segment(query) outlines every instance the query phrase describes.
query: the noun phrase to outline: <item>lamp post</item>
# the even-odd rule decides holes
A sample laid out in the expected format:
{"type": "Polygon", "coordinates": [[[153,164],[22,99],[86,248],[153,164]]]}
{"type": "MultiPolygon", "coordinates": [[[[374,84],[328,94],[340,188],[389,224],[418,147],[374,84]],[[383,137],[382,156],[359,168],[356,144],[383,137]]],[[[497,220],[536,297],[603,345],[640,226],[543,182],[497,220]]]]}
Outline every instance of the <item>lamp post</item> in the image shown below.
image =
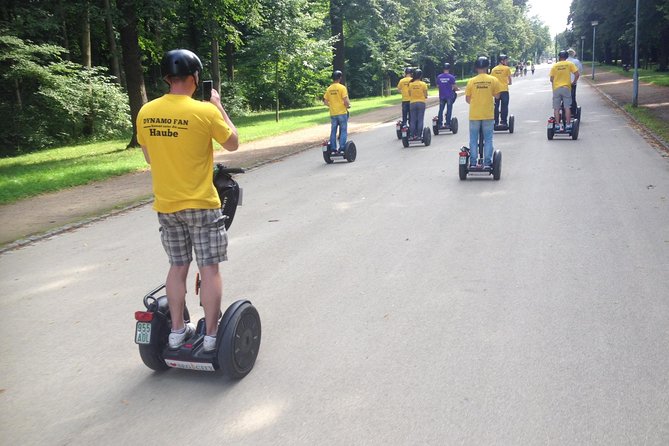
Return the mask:
{"type": "Polygon", "coordinates": [[[592,61],[592,74],[591,79],[594,80],[595,78],[595,48],[596,28],[597,24],[598,26],[598,21],[592,21],[591,24],[593,28],[593,40],[592,61]]]}
{"type": "Polygon", "coordinates": [[[584,58],[584,43],[586,36],[584,35],[582,36],[581,37],[581,42],[582,42],[581,46],[580,59],[583,60],[584,58]]]}
{"type": "Polygon", "coordinates": [[[634,59],[634,63],[633,86],[633,93],[632,106],[637,108],[638,104],[638,89],[639,85],[638,70],[638,36],[639,0],[636,0],[635,26],[635,36],[634,59]]]}

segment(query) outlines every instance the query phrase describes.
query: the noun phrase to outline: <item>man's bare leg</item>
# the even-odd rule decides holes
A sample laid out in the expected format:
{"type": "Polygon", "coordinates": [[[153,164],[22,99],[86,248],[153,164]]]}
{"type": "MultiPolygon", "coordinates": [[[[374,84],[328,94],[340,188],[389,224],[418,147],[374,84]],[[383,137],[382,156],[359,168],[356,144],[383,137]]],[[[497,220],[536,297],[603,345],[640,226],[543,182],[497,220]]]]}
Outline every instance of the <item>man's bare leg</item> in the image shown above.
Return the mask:
{"type": "Polygon", "coordinates": [[[189,269],[189,265],[172,265],[169,270],[166,281],[166,291],[171,318],[172,330],[180,330],[184,328],[184,323],[183,316],[185,304],[186,286],[186,281],[189,269]]]}
{"type": "Polygon", "coordinates": [[[214,264],[200,267],[201,281],[201,301],[205,314],[206,334],[210,336],[216,336],[218,328],[218,320],[221,310],[222,288],[222,280],[219,271],[219,264],[214,264]]]}

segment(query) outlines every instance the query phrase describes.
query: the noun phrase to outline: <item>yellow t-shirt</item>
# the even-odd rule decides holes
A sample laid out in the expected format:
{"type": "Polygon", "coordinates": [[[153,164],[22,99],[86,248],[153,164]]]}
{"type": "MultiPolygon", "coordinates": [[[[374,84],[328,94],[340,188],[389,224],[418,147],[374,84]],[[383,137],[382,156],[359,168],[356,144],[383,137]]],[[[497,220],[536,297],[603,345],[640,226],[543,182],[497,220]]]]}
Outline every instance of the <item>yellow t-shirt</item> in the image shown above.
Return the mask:
{"type": "Polygon", "coordinates": [[[465,95],[470,97],[470,103],[469,120],[489,120],[494,119],[494,96],[500,92],[500,82],[493,76],[481,73],[469,80],[466,87],[465,95]]]}
{"type": "Polygon", "coordinates": [[[327,99],[329,106],[330,116],[335,116],[345,114],[347,113],[347,108],[344,103],[344,98],[347,98],[348,96],[347,88],[340,83],[335,82],[330,85],[327,89],[324,95],[324,99],[327,99]]]}
{"type": "Polygon", "coordinates": [[[509,78],[511,75],[511,71],[509,67],[503,64],[499,64],[492,69],[490,74],[498,79],[500,86],[500,92],[509,91],[509,78]]]}
{"type": "Polygon", "coordinates": [[[408,88],[410,100],[411,103],[420,102],[425,102],[428,94],[428,90],[427,85],[425,82],[418,80],[408,83],[408,88]]]}
{"type": "Polygon", "coordinates": [[[571,89],[571,73],[574,73],[578,71],[578,69],[575,64],[569,61],[565,60],[564,61],[560,61],[553,65],[550,71],[550,77],[553,77],[553,91],[561,87],[566,87],[571,89]]]}
{"type": "Polygon", "coordinates": [[[411,80],[411,76],[406,76],[399,80],[397,87],[398,91],[401,93],[403,102],[410,101],[410,98],[408,89],[408,85],[411,80]]]}
{"type": "Polygon", "coordinates": [[[222,144],[230,137],[232,131],[223,118],[219,110],[212,103],[197,101],[186,95],[167,94],[146,104],[141,108],[136,121],[138,142],[147,149],[150,158],[153,189],[155,197],[153,208],[160,213],[171,213],[186,209],[215,209],[221,206],[217,192],[213,184],[213,150],[212,137],[222,144]]]}

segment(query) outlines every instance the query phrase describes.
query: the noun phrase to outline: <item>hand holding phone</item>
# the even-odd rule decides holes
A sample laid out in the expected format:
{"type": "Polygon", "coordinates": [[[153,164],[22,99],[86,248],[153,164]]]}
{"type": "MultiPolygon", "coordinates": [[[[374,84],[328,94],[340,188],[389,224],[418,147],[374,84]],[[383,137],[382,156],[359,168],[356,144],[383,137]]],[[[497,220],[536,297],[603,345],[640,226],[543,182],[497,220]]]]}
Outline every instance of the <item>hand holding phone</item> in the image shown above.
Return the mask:
{"type": "Polygon", "coordinates": [[[205,101],[210,101],[213,87],[213,80],[204,80],[202,83],[202,99],[205,101]]]}

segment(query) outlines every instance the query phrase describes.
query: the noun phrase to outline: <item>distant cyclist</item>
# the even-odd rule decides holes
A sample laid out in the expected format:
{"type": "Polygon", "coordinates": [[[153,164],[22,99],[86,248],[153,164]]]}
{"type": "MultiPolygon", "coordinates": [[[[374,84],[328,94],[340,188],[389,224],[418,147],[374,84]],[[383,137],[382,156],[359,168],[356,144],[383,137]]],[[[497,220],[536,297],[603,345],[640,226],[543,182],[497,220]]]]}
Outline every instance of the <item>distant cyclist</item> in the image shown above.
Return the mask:
{"type": "Polygon", "coordinates": [[[561,103],[564,103],[566,123],[566,130],[571,130],[571,104],[572,100],[571,91],[572,84],[570,75],[574,73],[574,82],[577,82],[580,75],[577,67],[573,63],[566,60],[568,56],[568,52],[563,50],[559,52],[559,61],[552,66],[550,73],[550,78],[553,88],[553,100],[554,116],[556,121],[560,126],[560,131],[563,131],[562,124],[559,117],[561,103]]]}
{"type": "Polygon", "coordinates": [[[502,53],[499,57],[499,64],[492,69],[490,74],[496,78],[500,84],[500,91],[499,98],[495,99],[495,108],[494,115],[495,125],[500,124],[500,103],[501,105],[501,124],[504,126],[508,126],[507,117],[508,117],[509,93],[509,87],[512,83],[512,77],[510,68],[508,66],[508,56],[502,53]]]}
{"type": "Polygon", "coordinates": [[[410,67],[406,67],[404,71],[405,76],[398,82],[397,88],[399,92],[402,96],[402,126],[406,126],[409,120],[410,106],[410,98],[408,89],[408,85],[412,78],[413,73],[414,69],[410,67]]]}
{"type": "MultiPolygon", "coordinates": [[[[572,48],[568,48],[567,52],[569,56],[566,60],[573,63],[578,69],[579,73],[582,73],[583,69],[583,66],[580,60],[576,56],[576,51],[572,48]]],[[[575,75],[571,73],[571,84],[572,82],[571,91],[572,100],[571,111],[574,116],[577,111],[576,93],[576,89],[577,83],[575,79],[575,75]]]]}
{"type": "Polygon", "coordinates": [[[443,122],[446,127],[450,128],[453,105],[457,97],[457,92],[458,88],[456,84],[456,79],[454,75],[450,74],[450,64],[446,62],[443,66],[443,73],[437,76],[436,81],[439,91],[440,104],[438,114],[439,125],[441,126],[443,122]],[[444,111],[446,107],[446,114],[445,121],[442,120],[444,111]]]}

